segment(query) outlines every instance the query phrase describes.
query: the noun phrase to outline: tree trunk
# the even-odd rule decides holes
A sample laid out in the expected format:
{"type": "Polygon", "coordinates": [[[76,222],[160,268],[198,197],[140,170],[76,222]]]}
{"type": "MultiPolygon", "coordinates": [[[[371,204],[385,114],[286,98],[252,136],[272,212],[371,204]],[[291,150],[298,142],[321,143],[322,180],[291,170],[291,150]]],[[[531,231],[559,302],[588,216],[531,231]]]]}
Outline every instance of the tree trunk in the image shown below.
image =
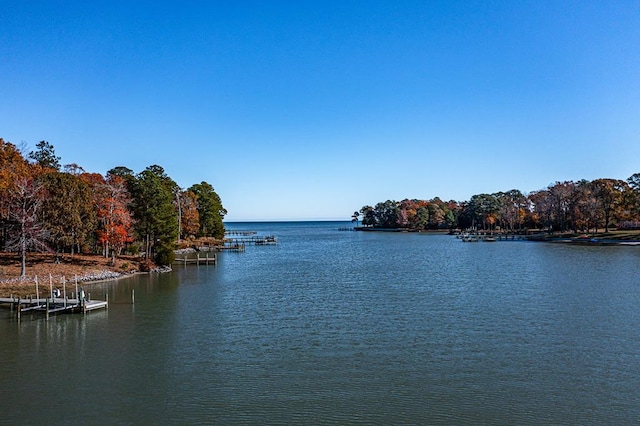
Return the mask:
{"type": "Polygon", "coordinates": [[[26,274],[26,241],[23,236],[23,238],[21,250],[21,277],[25,278],[26,274]]]}

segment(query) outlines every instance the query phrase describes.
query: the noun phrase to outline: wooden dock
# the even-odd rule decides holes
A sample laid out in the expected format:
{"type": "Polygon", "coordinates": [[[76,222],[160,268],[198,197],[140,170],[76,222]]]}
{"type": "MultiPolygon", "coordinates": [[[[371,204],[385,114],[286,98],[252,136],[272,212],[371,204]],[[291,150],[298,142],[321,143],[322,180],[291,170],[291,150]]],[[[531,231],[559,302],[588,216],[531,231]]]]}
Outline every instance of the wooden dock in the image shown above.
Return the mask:
{"type": "Polygon", "coordinates": [[[176,264],[183,264],[185,265],[190,264],[194,264],[198,265],[203,264],[210,265],[208,264],[217,265],[217,257],[215,253],[205,253],[205,257],[201,257],[198,252],[195,257],[186,255],[181,258],[176,258],[173,263],[176,264]]]}
{"type": "Polygon", "coordinates": [[[219,246],[217,250],[224,251],[231,251],[244,252],[246,248],[246,246],[244,242],[238,242],[230,240],[225,240],[223,246],[219,246]]]}
{"type": "Polygon", "coordinates": [[[50,298],[23,298],[12,297],[8,298],[0,298],[0,305],[8,306],[13,310],[15,309],[18,320],[23,313],[31,312],[44,314],[48,320],[49,315],[61,313],[85,313],[89,311],[108,308],[108,300],[73,299],[56,297],[50,298]]]}

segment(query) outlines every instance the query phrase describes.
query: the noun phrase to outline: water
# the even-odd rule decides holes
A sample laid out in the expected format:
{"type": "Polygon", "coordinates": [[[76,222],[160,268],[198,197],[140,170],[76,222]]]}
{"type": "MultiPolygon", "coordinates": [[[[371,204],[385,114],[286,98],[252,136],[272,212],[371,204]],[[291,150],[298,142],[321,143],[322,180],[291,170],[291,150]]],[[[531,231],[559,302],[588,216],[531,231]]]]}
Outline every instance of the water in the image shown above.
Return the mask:
{"type": "Polygon", "coordinates": [[[524,242],[466,243],[446,235],[391,233],[338,232],[345,222],[227,224],[229,229],[249,229],[278,236],[278,246],[248,247],[246,253],[222,253],[218,265],[177,267],[174,273],[127,278],[118,282],[91,286],[93,297],[109,292],[110,310],[82,315],[57,316],[49,321],[26,315],[19,324],[2,309],[0,324],[0,423],[239,424],[635,424],[640,423],[640,250],[635,247],[586,247],[524,242]],[[135,289],[136,304],[130,305],[131,289],[135,289]]]}

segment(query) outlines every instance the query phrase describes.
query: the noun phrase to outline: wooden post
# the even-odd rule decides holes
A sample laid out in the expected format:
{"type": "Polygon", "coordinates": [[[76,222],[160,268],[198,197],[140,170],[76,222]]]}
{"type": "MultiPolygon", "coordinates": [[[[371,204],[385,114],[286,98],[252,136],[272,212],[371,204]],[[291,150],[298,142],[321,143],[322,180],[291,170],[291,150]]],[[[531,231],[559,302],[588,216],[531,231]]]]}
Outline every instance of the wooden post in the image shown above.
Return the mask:
{"type": "Polygon", "coordinates": [[[78,286],[77,275],[75,275],[75,282],[76,304],[80,303],[79,302],[79,297],[78,286]]]}
{"type": "Polygon", "coordinates": [[[21,305],[20,298],[18,298],[17,313],[17,319],[20,320],[21,314],[21,305]]]}
{"type": "Polygon", "coordinates": [[[66,280],[64,276],[62,278],[63,290],[64,306],[66,309],[67,304],[66,289],[66,280]]]}
{"type": "Polygon", "coordinates": [[[46,313],[45,317],[48,321],[49,317],[49,307],[50,305],[48,297],[46,300],[46,306],[45,308],[47,309],[45,311],[46,313]]]}
{"type": "Polygon", "coordinates": [[[135,289],[132,289],[131,302],[133,304],[135,304],[135,289]]]}
{"type": "Polygon", "coordinates": [[[39,294],[38,279],[37,274],[35,277],[36,293],[37,304],[39,305],[39,294]]]}
{"type": "Polygon", "coordinates": [[[108,309],[108,302],[109,300],[108,293],[105,294],[105,298],[106,304],[105,309],[108,309]]]}
{"type": "Polygon", "coordinates": [[[50,295],[51,299],[53,299],[53,295],[52,282],[52,277],[51,273],[49,274],[50,278],[50,295]]]}

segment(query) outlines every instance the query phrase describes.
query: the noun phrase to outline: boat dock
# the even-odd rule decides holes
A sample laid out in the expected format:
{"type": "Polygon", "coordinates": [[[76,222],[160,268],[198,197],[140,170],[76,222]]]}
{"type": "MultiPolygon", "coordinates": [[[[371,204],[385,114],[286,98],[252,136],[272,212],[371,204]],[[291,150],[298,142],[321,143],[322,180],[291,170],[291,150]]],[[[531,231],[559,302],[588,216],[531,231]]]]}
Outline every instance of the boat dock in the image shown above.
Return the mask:
{"type": "Polygon", "coordinates": [[[272,235],[262,236],[257,236],[246,236],[234,238],[225,238],[222,246],[217,247],[217,250],[224,251],[232,251],[245,252],[247,244],[260,245],[276,245],[277,241],[276,237],[272,235]]]}
{"type": "Polygon", "coordinates": [[[215,253],[210,253],[206,252],[204,257],[200,257],[200,253],[197,253],[195,257],[191,256],[187,256],[186,254],[181,258],[176,257],[173,263],[176,264],[178,263],[186,265],[189,264],[194,264],[198,265],[203,264],[210,265],[208,264],[217,265],[217,257],[215,253]]]}
{"type": "Polygon", "coordinates": [[[48,320],[50,314],[65,313],[75,313],[80,312],[85,314],[89,311],[108,308],[108,300],[104,300],[74,299],[56,297],[48,298],[26,298],[22,299],[17,297],[11,297],[9,298],[0,298],[0,305],[9,305],[12,310],[16,309],[16,315],[19,320],[21,316],[25,312],[43,313],[48,320]]]}
{"type": "Polygon", "coordinates": [[[217,250],[224,251],[231,251],[244,252],[246,248],[246,246],[244,242],[239,243],[229,240],[225,240],[222,246],[217,247],[217,250]]]}

